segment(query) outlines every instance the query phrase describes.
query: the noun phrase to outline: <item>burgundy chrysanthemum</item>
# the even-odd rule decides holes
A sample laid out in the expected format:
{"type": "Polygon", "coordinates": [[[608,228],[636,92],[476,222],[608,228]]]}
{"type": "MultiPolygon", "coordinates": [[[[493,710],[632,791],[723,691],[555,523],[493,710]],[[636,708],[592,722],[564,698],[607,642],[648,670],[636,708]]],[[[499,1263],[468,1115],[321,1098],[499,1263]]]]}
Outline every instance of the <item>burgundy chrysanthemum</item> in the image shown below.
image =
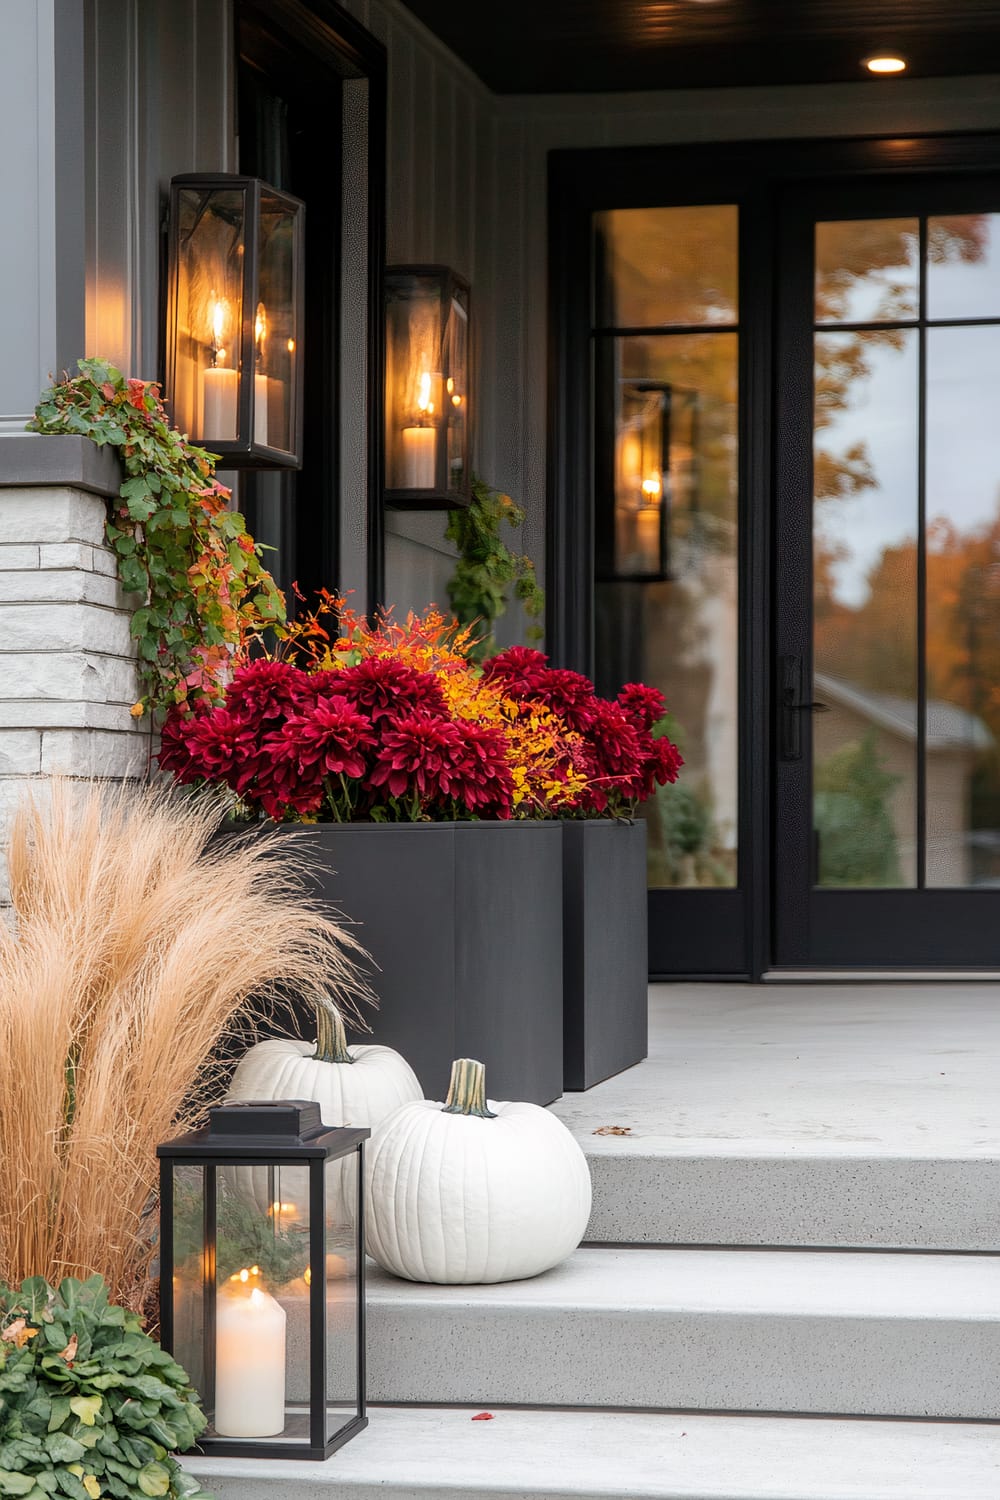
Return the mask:
{"type": "Polygon", "coordinates": [[[322,775],[362,776],[366,768],[366,753],[377,744],[371,720],[359,712],[342,697],[332,696],[318,701],[304,714],[289,717],[280,733],[285,748],[283,752],[290,756],[304,775],[316,767],[322,775]]]}
{"type": "Polygon", "coordinates": [[[640,683],[628,683],[620,691],[616,701],[630,719],[644,730],[651,730],[654,724],[663,716],[665,709],[664,695],[656,688],[640,683]]]}
{"type": "Polygon", "coordinates": [[[482,668],[485,680],[502,682],[513,697],[538,696],[542,694],[542,686],[549,671],[546,654],[532,648],[513,646],[488,659],[482,668]]]}
{"type": "Polygon", "coordinates": [[[463,751],[463,743],[457,727],[450,720],[419,713],[412,713],[400,717],[384,728],[368,782],[372,789],[384,787],[392,797],[416,794],[423,801],[435,802],[449,797],[449,776],[463,751]]]}
{"type": "Polygon", "coordinates": [[[505,737],[500,729],[462,721],[455,725],[462,743],[450,769],[442,777],[442,782],[447,781],[449,793],[465,811],[505,820],[510,817],[513,803],[513,781],[507,755],[505,737]]]}
{"type": "Polygon", "coordinates": [[[304,817],[314,815],[321,809],[324,791],[322,770],[316,763],[304,771],[299,762],[294,744],[286,739],[282,730],[278,729],[267,735],[262,743],[256,777],[248,791],[270,817],[279,822],[289,811],[304,817]]]}
{"type": "Polygon", "coordinates": [[[224,781],[240,793],[254,773],[259,747],[255,727],[245,719],[224,708],[217,707],[184,720],[178,715],[170,715],[164,730],[166,749],[161,748],[159,762],[162,768],[173,772],[178,779],[187,783],[197,780],[224,781]]]}
{"type": "Polygon", "coordinates": [[[245,718],[263,721],[275,721],[298,709],[313,696],[312,680],[307,673],[285,662],[263,660],[252,662],[239,668],[227,690],[225,706],[228,710],[245,718]]]}
{"type": "Polygon", "coordinates": [[[684,760],[676,746],[666,736],[651,740],[651,746],[642,766],[642,794],[645,799],[653,794],[656,784],[662,785],[675,782],[684,760]]]}
{"type": "Polygon", "coordinates": [[[417,710],[440,715],[447,711],[440,684],[432,673],[418,670],[391,658],[370,657],[337,673],[336,691],[344,696],[357,708],[375,721],[388,717],[396,717],[417,710]]]}

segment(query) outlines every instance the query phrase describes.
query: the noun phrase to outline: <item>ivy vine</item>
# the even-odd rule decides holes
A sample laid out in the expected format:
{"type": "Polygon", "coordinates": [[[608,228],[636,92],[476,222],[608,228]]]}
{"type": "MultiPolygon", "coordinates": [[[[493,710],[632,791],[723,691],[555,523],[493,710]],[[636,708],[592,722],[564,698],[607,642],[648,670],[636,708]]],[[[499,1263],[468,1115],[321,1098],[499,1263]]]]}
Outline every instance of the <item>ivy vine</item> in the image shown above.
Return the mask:
{"type": "MultiPolygon", "coordinates": [[[[484,629],[469,654],[480,661],[496,652],[493,622],[506,611],[511,584],[514,597],[520,600],[529,619],[539,620],[544,613],[545,595],[537,580],[534,564],[528,557],[510,550],[500,534],[505,524],[517,530],[524,522],[526,512],[507,495],[494,489],[474,474],[471,483],[472,498],[469,506],[450,511],[445,535],[457,545],[459,555],[448,585],[450,603],[458,620],[463,624],[483,623],[484,629]]],[[[526,630],[527,639],[538,640],[544,635],[541,626],[535,623],[526,630]]]]}
{"type": "Polygon", "coordinates": [[[231,493],[214,478],[215,456],[191,444],[171,424],[156,383],[128,378],[106,361],[78,360],[79,374],[56,383],[43,393],[28,429],[43,434],[78,434],[118,450],[125,477],[107,523],[106,536],[116,556],[122,587],[140,599],[132,615],[131,633],[137,644],[141,697],[131,710],[134,717],[177,706],[219,701],[235,662],[246,656],[250,642],[268,627],[285,621],[285,599],[261,561],[261,549],[248,534],[242,516],[226,507],[231,493]]]}

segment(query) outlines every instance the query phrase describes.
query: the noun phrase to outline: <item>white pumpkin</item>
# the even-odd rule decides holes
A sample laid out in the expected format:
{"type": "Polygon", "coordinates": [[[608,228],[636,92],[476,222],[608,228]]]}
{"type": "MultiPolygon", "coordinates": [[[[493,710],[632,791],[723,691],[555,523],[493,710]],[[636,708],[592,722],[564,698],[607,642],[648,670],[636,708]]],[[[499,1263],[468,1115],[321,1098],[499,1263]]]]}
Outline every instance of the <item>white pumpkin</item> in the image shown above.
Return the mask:
{"type": "MultiPolygon", "coordinates": [[[[343,1023],[337,1011],[317,1004],[317,1043],[310,1043],[291,1038],[269,1039],[250,1048],[236,1067],[226,1101],[310,1100],[319,1104],[324,1125],[374,1127],[402,1104],[422,1098],[422,1090],[416,1075],[401,1055],[389,1047],[372,1044],[347,1045],[343,1023]]],[[[243,1198],[254,1203],[263,1214],[272,1208],[267,1167],[231,1169],[230,1178],[243,1198]]]]}
{"type": "Polygon", "coordinates": [[[368,1251],[385,1270],[409,1280],[445,1284],[491,1283],[532,1277],[558,1264],[577,1247],[585,1231],[591,1210],[591,1179],[585,1155],[570,1132],[551,1112],[530,1103],[485,1101],[484,1065],[464,1058],[453,1065],[451,1085],[446,1103],[423,1100],[404,1104],[375,1128],[366,1157],[366,1238],[368,1251]]]}

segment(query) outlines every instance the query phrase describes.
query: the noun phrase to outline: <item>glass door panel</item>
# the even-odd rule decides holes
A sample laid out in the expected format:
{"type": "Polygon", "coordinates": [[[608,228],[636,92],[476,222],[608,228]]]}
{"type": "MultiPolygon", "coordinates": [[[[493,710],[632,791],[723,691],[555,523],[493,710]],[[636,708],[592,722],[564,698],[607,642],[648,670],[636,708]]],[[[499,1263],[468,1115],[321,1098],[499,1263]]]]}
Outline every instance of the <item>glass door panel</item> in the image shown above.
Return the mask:
{"type": "MultiPolygon", "coordinates": [[[[989,964],[988,889],[1000,885],[1000,401],[1000,212],[932,213],[962,197],[962,186],[927,182],[835,189],[788,208],[783,235],[790,278],[783,294],[779,376],[779,534],[788,544],[778,560],[779,753],[776,777],[777,963],[892,966],[989,964]],[[812,383],[810,443],[803,445],[804,413],[799,396],[803,377],[812,383]],[[811,469],[808,501],[802,478],[811,469]]],[[[968,196],[996,204],[1000,190],[979,184],[968,196]]]]}
{"type": "Polygon", "coordinates": [[[594,370],[595,675],[599,691],[613,697],[627,681],[646,681],[665,692],[669,713],[665,728],[680,745],[686,766],[678,784],[662,788],[643,808],[648,826],[648,875],[650,888],[731,889],[738,884],[738,431],[737,210],[733,205],[610,211],[594,216],[597,321],[592,331],[594,370]]]}

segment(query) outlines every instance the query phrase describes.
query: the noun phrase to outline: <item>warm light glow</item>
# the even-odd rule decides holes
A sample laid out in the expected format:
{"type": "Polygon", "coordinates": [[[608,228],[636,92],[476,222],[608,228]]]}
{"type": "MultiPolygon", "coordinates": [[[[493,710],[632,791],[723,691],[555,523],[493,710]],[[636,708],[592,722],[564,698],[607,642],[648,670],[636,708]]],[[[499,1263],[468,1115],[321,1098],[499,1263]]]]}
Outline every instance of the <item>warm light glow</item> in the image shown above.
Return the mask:
{"type": "Polygon", "coordinates": [[[431,377],[429,372],[423,372],[418,379],[417,398],[416,402],[418,411],[423,414],[428,414],[434,411],[430,400],[431,386],[431,377]]]}
{"type": "Polygon", "coordinates": [[[900,57],[888,54],[879,54],[865,60],[865,65],[869,71],[875,74],[886,75],[901,73],[906,70],[906,61],[900,57]]]}
{"type": "Polygon", "coordinates": [[[261,1273],[259,1265],[255,1265],[249,1268],[244,1268],[230,1276],[230,1282],[236,1282],[244,1284],[248,1283],[251,1278],[259,1277],[261,1273]]]}
{"type": "Polygon", "coordinates": [[[267,334],[267,321],[265,305],[261,302],[257,306],[255,322],[255,343],[259,355],[262,351],[267,334]]]}
{"type": "Polygon", "coordinates": [[[239,1273],[239,1280],[244,1283],[248,1282],[250,1275],[250,1271],[244,1267],[239,1273]]]}
{"type": "Polygon", "coordinates": [[[225,306],[221,300],[215,300],[213,304],[212,322],[213,344],[218,348],[222,341],[225,323],[225,306]]]}
{"type": "Polygon", "coordinates": [[[662,493],[662,482],[660,472],[654,470],[642,481],[641,490],[648,504],[658,500],[662,493]]]}
{"type": "Polygon", "coordinates": [[[293,338],[289,338],[287,342],[287,349],[290,354],[295,352],[295,341],[293,338]]]}
{"type": "Polygon", "coordinates": [[[306,1267],[304,1274],[304,1280],[307,1285],[311,1285],[312,1276],[310,1267],[306,1267]]]}

